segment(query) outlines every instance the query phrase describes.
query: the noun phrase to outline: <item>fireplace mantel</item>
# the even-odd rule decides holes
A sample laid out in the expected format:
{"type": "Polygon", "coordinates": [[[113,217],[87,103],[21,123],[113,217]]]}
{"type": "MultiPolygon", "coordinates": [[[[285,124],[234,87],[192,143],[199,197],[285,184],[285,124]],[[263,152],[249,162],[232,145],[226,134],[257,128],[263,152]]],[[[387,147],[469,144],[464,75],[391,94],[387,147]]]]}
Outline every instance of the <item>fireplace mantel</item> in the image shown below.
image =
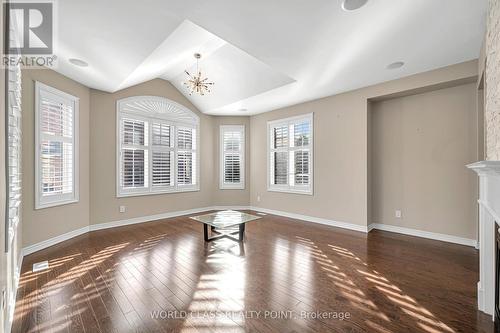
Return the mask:
{"type": "Polygon", "coordinates": [[[481,161],[479,162],[467,165],[467,167],[476,172],[479,176],[479,232],[480,280],[478,283],[478,309],[493,316],[495,303],[495,222],[500,225],[500,161],[481,161]]]}
{"type": "Polygon", "coordinates": [[[500,177],[500,161],[481,161],[479,162],[478,162],[467,165],[467,167],[473,170],[481,176],[496,176],[500,177]]]}

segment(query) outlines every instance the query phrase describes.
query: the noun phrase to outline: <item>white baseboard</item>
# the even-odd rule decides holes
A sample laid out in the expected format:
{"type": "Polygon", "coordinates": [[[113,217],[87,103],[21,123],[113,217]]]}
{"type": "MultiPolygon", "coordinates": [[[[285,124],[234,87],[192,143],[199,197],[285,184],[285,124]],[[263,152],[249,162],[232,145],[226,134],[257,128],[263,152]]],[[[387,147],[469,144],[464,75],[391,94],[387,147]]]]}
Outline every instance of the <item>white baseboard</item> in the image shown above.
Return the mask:
{"type": "Polygon", "coordinates": [[[147,222],[198,213],[213,210],[224,210],[228,209],[237,210],[252,210],[301,220],[316,223],[367,233],[367,228],[363,226],[344,222],[340,222],[321,218],[280,211],[257,207],[247,206],[211,206],[209,207],[198,208],[187,210],[163,213],[159,214],[144,216],[128,219],[95,224],[72,231],[24,248],[22,254],[28,255],[85,233],[90,231],[94,231],[111,228],[147,222]]]}
{"type": "Polygon", "coordinates": [[[249,206],[213,206],[212,205],[211,210],[250,210],[253,209],[249,206]]]}
{"type": "Polygon", "coordinates": [[[140,223],[149,222],[157,220],[192,214],[212,210],[212,207],[203,207],[205,208],[200,208],[181,211],[171,212],[139,217],[129,219],[113,221],[104,223],[90,225],[49,239],[23,248],[23,255],[28,255],[59,243],[70,239],[88,232],[93,231],[117,227],[140,223]]]}
{"type": "Polygon", "coordinates": [[[143,216],[134,218],[103,223],[97,224],[91,224],[89,227],[90,231],[93,231],[105,229],[117,227],[141,223],[170,218],[198,213],[207,211],[214,210],[213,207],[205,207],[201,208],[198,208],[181,211],[170,212],[152,215],[147,216],[143,216]]]}
{"type": "Polygon", "coordinates": [[[252,210],[270,214],[306,221],[340,228],[352,230],[367,233],[368,231],[366,226],[360,225],[344,222],[337,221],[321,218],[304,215],[275,210],[264,208],[257,207],[253,206],[248,208],[252,210]]]}
{"type": "Polygon", "coordinates": [[[477,292],[478,306],[478,310],[483,312],[485,311],[484,300],[484,288],[483,290],[480,280],[477,284],[477,292]]]}
{"type": "Polygon", "coordinates": [[[374,228],[375,230],[375,224],[369,224],[367,228],[368,233],[369,232],[373,230],[374,228]]]}
{"type": "Polygon", "coordinates": [[[23,249],[21,249],[18,255],[19,257],[17,262],[17,266],[15,272],[14,281],[15,281],[14,285],[14,289],[10,299],[8,301],[9,305],[7,314],[7,318],[5,318],[4,326],[4,330],[6,333],[10,333],[12,328],[15,307],[18,288],[20,279],[22,264],[24,256],[23,249]]]}
{"type": "Polygon", "coordinates": [[[359,225],[346,222],[337,221],[316,217],[252,206],[211,206],[180,211],[170,212],[121,220],[95,224],[66,233],[27,247],[23,248],[23,255],[28,255],[72,238],[83,234],[87,232],[141,223],[187,215],[213,210],[223,210],[227,209],[238,210],[251,210],[300,220],[366,233],[374,229],[409,235],[436,240],[476,247],[478,241],[470,239],[447,235],[400,227],[382,224],[371,224],[367,226],[359,225]]]}
{"type": "Polygon", "coordinates": [[[87,233],[90,227],[86,226],[79,229],[68,232],[41,242],[25,247],[22,251],[24,256],[28,255],[46,248],[57,244],[75,237],[87,233]]]}
{"type": "Polygon", "coordinates": [[[476,240],[459,237],[450,235],[431,232],[424,231],[408,228],[390,225],[374,223],[367,226],[370,231],[374,229],[396,233],[419,237],[424,238],[441,241],[463,245],[474,247],[477,247],[477,242],[476,240]]]}

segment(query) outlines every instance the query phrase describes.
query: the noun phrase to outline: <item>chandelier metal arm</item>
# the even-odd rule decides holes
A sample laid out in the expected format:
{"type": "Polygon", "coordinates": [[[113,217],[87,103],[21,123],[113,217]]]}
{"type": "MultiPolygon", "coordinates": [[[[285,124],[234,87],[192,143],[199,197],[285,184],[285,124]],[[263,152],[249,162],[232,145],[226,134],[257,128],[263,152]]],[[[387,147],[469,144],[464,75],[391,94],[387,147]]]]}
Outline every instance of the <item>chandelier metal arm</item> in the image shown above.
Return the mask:
{"type": "Polygon", "coordinates": [[[189,89],[189,94],[190,96],[195,92],[203,96],[206,93],[210,93],[211,91],[209,87],[214,85],[214,82],[207,81],[209,77],[202,78],[202,71],[198,67],[198,61],[201,57],[201,54],[195,52],[194,56],[196,59],[196,69],[197,75],[190,74],[188,70],[185,70],[185,74],[189,77],[183,84],[189,89]]]}

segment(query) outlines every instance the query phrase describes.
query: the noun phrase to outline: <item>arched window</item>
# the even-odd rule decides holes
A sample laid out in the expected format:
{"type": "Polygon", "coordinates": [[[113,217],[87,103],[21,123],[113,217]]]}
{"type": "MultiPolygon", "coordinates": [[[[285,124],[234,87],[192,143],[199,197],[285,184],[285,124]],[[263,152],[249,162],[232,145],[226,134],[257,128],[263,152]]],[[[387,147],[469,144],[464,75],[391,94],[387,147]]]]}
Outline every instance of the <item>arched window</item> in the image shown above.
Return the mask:
{"type": "Polygon", "coordinates": [[[118,100],[117,105],[117,197],[199,190],[199,118],[195,113],[183,106],[166,98],[153,96],[137,96],[118,100]]]}

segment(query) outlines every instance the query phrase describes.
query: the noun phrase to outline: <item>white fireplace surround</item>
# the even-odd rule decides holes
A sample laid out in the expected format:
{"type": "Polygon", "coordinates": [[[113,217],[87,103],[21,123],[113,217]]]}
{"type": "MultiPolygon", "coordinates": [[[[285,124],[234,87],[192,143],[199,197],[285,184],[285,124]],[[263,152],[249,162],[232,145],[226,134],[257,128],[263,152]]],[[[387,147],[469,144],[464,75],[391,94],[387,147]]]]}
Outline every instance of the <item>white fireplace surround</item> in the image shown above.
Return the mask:
{"type": "Polygon", "coordinates": [[[482,161],[466,166],[475,171],[479,176],[479,234],[480,268],[480,280],[478,283],[478,306],[479,310],[491,315],[494,319],[495,287],[495,223],[500,224],[500,161],[482,161]]]}

